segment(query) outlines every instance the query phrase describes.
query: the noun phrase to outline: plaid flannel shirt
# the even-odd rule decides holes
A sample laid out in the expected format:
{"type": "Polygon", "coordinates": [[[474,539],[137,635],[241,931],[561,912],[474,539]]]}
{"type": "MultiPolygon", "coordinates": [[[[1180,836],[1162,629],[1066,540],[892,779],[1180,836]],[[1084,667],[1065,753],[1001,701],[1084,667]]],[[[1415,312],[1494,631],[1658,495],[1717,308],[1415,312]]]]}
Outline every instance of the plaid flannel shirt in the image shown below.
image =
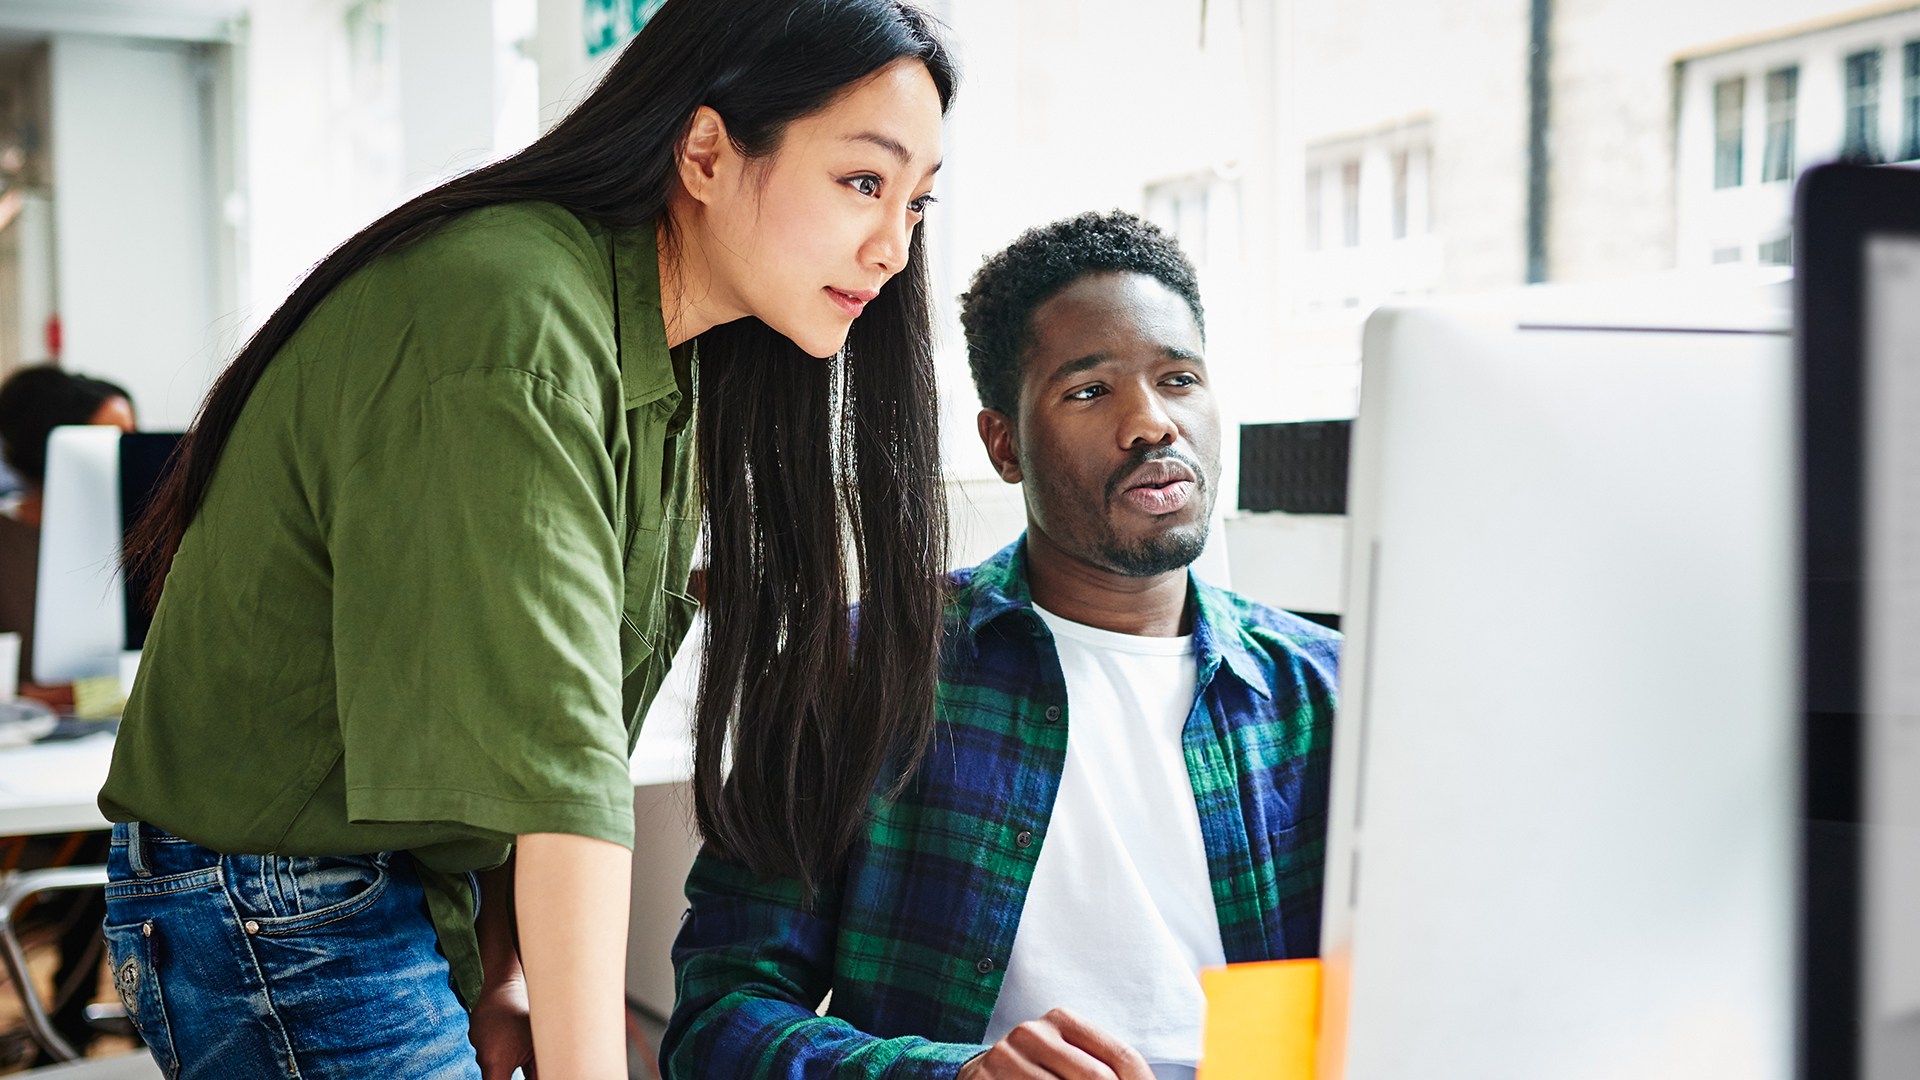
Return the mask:
{"type": "MultiPolygon", "coordinates": [[[[806,908],[796,881],[764,878],[703,851],[685,885],[691,906],[673,950],[678,1000],[660,1054],[669,1080],[741,1078],[949,1078],[982,1047],[1063,770],[1068,731],[1067,692],[1051,636],[1030,605],[1023,538],[974,570],[957,572],[948,614],[934,740],[906,791],[892,802],[875,796],[865,837],[851,852],[843,875],[806,908]],[[826,1016],[814,1011],[831,990],[826,1016]]],[[[1330,748],[1340,636],[1315,624],[1190,579],[1198,689],[1182,740],[1199,815],[1225,956],[1231,963],[1317,955],[1330,748]]]]}

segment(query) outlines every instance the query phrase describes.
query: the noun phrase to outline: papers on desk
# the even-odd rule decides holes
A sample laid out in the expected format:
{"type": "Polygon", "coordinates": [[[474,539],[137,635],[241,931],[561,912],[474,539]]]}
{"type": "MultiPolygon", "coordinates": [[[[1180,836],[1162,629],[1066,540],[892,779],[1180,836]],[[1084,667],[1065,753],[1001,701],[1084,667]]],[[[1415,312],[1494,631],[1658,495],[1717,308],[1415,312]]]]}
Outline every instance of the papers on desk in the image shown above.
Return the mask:
{"type": "Polygon", "coordinates": [[[1207,1001],[1207,1017],[1198,1080],[1311,1080],[1314,1074],[1322,973],[1319,959],[1305,959],[1245,963],[1201,969],[1201,982],[1207,1001]]]}
{"type": "Polygon", "coordinates": [[[109,828],[95,802],[107,775],[114,744],[113,736],[104,733],[79,739],[39,744],[0,751],[0,835],[67,832],[109,828]]]}

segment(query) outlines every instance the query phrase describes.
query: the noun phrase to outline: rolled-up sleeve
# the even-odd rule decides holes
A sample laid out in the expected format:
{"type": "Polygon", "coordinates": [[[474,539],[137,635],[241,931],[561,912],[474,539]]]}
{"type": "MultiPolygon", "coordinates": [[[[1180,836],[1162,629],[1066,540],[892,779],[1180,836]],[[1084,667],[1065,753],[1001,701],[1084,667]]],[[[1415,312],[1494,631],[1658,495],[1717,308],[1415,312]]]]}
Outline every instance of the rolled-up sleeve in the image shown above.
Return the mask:
{"type": "Polygon", "coordinates": [[[371,456],[352,465],[326,538],[334,573],[334,642],[348,814],[354,822],[444,822],[484,836],[563,831],[631,846],[633,825],[620,678],[622,579],[618,479],[602,421],[590,406],[526,369],[500,367],[463,370],[433,381],[371,456]]]}

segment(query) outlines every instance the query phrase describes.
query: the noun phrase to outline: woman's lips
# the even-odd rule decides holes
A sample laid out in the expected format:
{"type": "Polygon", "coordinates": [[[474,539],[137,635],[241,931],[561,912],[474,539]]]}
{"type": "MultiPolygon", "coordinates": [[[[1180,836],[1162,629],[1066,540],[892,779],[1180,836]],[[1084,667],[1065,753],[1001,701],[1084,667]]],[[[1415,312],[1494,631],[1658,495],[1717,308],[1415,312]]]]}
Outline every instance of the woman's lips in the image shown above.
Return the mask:
{"type": "Polygon", "coordinates": [[[1176,480],[1161,486],[1142,486],[1130,488],[1121,493],[1121,499],[1132,507],[1152,515],[1163,515],[1183,509],[1190,502],[1195,484],[1190,480],[1176,480]]]}
{"type": "Polygon", "coordinates": [[[863,311],[867,304],[878,292],[860,292],[852,293],[839,290],[832,287],[824,287],[834,301],[847,316],[857,318],[863,311]]]}

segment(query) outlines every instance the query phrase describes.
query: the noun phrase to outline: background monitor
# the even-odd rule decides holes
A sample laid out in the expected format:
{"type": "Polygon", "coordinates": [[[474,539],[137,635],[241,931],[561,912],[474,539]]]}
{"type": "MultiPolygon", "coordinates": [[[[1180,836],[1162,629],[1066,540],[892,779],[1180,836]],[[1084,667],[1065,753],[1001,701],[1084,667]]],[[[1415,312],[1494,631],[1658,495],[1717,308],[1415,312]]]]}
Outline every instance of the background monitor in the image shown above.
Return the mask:
{"type": "Polygon", "coordinates": [[[137,519],[180,435],[173,433],[123,433],[105,425],[54,428],[48,443],[37,581],[33,672],[36,683],[61,683],[88,677],[119,675],[122,652],[143,645],[148,622],[120,571],[119,557],[126,525],[137,519]]]}
{"type": "Polygon", "coordinates": [[[1791,392],[1786,288],[1749,276],[1709,274],[1610,288],[1547,288],[1439,307],[1380,310],[1365,329],[1363,401],[1353,434],[1347,633],[1336,731],[1323,942],[1327,976],[1319,1076],[1365,1080],[1610,1077],[1787,1079],[1793,1064],[1794,801],[1791,392]]]}
{"type": "Polygon", "coordinates": [[[1803,792],[1806,898],[1802,920],[1804,1075],[1812,1080],[1889,1080],[1920,1075],[1920,174],[1907,170],[1834,166],[1809,171],[1798,191],[1797,231],[1803,497],[1801,505],[1802,599],[1806,617],[1801,656],[1805,771],[1803,792]]]}

